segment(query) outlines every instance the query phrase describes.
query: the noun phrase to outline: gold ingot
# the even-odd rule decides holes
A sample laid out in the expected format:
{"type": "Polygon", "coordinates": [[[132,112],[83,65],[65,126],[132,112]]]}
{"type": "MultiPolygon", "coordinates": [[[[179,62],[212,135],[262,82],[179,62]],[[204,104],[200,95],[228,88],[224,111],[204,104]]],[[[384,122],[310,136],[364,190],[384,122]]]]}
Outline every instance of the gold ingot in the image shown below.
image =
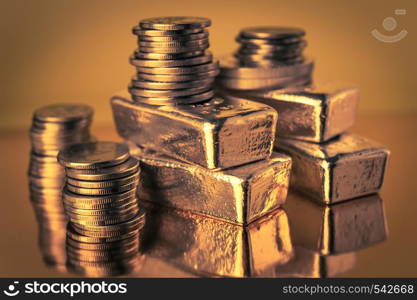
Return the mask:
{"type": "MultiPolygon", "coordinates": [[[[246,226],[229,223],[224,221],[174,209],[162,208],[150,213],[149,223],[147,223],[149,249],[145,252],[146,256],[157,258],[164,261],[168,264],[200,276],[221,276],[234,277],[255,276],[271,266],[285,264],[291,259],[293,252],[287,217],[284,210],[278,209],[246,226]]],[[[158,277],[164,272],[159,271],[158,277]]]]}
{"type": "Polygon", "coordinates": [[[352,252],[334,255],[323,255],[314,251],[300,247],[294,247],[294,256],[287,264],[274,266],[266,270],[260,274],[262,277],[309,278],[334,277],[348,271],[354,267],[356,263],[356,252],[352,252]]]}
{"type": "Polygon", "coordinates": [[[113,97],[111,101],[114,118],[118,132],[124,139],[129,140],[143,148],[157,151],[170,157],[183,161],[196,164],[211,169],[232,167],[267,158],[272,154],[277,118],[277,112],[267,105],[240,99],[229,99],[221,97],[216,97],[211,101],[201,104],[197,104],[170,106],[157,106],[132,101],[129,94],[125,92],[113,97]]]}
{"type": "Polygon", "coordinates": [[[329,255],[345,253],[360,250],[382,242],[386,240],[388,232],[382,199],[376,194],[359,198],[329,206],[324,206],[316,204],[306,197],[290,191],[285,208],[288,215],[291,231],[291,236],[294,246],[308,249],[323,255],[329,255]]]}
{"type": "Polygon", "coordinates": [[[276,152],[268,159],[224,170],[211,170],[192,164],[183,163],[167,157],[146,153],[131,145],[131,154],[140,161],[142,175],[141,176],[137,191],[139,199],[153,202],[160,205],[176,208],[223,219],[240,224],[246,224],[278,207],[284,203],[287,195],[291,165],[291,158],[286,155],[276,152]]]}
{"type": "Polygon", "coordinates": [[[382,186],[387,162],[389,154],[389,150],[386,147],[357,135],[349,134],[344,134],[323,144],[317,144],[313,143],[281,138],[275,146],[280,150],[292,156],[293,164],[290,188],[307,195],[316,201],[321,203],[330,204],[345,200],[378,192],[382,186]]]}
{"type": "Polygon", "coordinates": [[[266,104],[277,110],[279,114],[277,132],[277,136],[286,137],[307,141],[316,142],[324,142],[344,132],[353,126],[355,120],[356,112],[359,100],[359,89],[342,83],[335,82],[317,86],[303,88],[281,89],[265,91],[249,91],[227,90],[220,92],[226,95],[233,95],[266,104]]]}

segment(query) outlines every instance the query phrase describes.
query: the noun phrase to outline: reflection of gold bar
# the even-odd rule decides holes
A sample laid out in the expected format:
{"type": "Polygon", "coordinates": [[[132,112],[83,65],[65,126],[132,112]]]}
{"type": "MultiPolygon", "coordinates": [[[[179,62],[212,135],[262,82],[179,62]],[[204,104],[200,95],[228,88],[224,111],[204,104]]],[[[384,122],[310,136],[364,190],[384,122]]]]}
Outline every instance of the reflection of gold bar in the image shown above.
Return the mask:
{"type": "Polygon", "coordinates": [[[165,157],[142,153],[138,148],[131,147],[131,152],[141,163],[141,178],[138,188],[138,197],[142,200],[151,201],[161,205],[168,206],[228,220],[235,223],[246,224],[276,208],[285,202],[288,189],[291,161],[289,156],[275,152],[270,159],[224,170],[215,171],[194,165],[181,162],[165,157]]]}
{"type": "Polygon", "coordinates": [[[146,149],[154,150],[173,158],[202,166],[210,169],[231,167],[267,158],[271,155],[275,133],[277,114],[271,107],[259,103],[238,99],[231,100],[216,96],[212,101],[202,104],[170,106],[153,106],[141,103],[132,102],[129,95],[126,93],[111,99],[115,123],[120,136],[146,149]]]}
{"type": "Polygon", "coordinates": [[[291,187],[305,194],[319,202],[329,204],[377,192],[382,187],[386,163],[390,152],[384,147],[374,142],[353,134],[345,134],[326,143],[318,144],[287,139],[280,139],[276,145],[278,149],[289,154],[293,160],[293,164],[291,180],[291,187]]]}
{"type": "Polygon", "coordinates": [[[286,213],[282,209],[278,209],[246,226],[242,226],[182,211],[164,208],[151,213],[147,229],[149,233],[148,248],[143,254],[161,259],[190,273],[202,275],[211,275],[236,277],[251,276],[261,273],[263,269],[268,268],[272,265],[279,265],[288,262],[292,256],[292,247],[286,213]]]}
{"type": "Polygon", "coordinates": [[[294,247],[294,256],[288,263],[271,267],[264,271],[260,276],[267,277],[292,277],[311,278],[330,277],[334,277],[342,273],[344,273],[353,268],[356,262],[356,252],[345,253],[334,255],[322,255],[317,252],[300,247],[294,247]]]}
{"type": "Polygon", "coordinates": [[[291,192],[288,196],[288,201],[285,206],[291,228],[291,234],[294,245],[309,249],[322,255],[337,254],[355,251],[368,247],[381,242],[385,240],[387,236],[387,230],[382,199],[376,194],[359,198],[329,206],[321,206],[298,194],[291,192]]]}
{"type": "Polygon", "coordinates": [[[335,136],[344,132],[354,124],[357,106],[359,99],[359,89],[338,83],[330,83],[319,86],[300,89],[275,90],[265,91],[223,91],[223,94],[229,95],[230,94],[269,105],[278,111],[279,116],[278,120],[277,135],[284,137],[289,137],[301,140],[316,142],[321,142],[326,141],[335,136]]]}

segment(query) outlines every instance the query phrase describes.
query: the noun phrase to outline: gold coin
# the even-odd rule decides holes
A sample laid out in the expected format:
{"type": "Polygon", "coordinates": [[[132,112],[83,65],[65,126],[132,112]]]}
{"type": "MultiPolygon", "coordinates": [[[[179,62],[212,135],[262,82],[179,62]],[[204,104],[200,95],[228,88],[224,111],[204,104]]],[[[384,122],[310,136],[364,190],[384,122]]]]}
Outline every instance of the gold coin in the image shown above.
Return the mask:
{"type": "Polygon", "coordinates": [[[84,143],[71,145],[58,153],[58,161],[64,166],[69,168],[84,169],[93,169],[101,167],[108,167],[117,165],[125,161],[129,158],[129,152],[128,148],[125,144],[112,142],[88,142],[84,143]]]}
{"type": "Polygon", "coordinates": [[[130,175],[139,171],[139,161],[132,157],[131,156],[128,160],[122,163],[115,166],[107,167],[99,167],[95,169],[85,169],[81,170],[79,169],[67,168],[65,171],[68,177],[75,179],[83,180],[88,181],[98,181],[115,179],[123,177],[130,175]]]}
{"type": "Polygon", "coordinates": [[[66,185],[65,185],[68,190],[74,193],[84,195],[110,195],[114,193],[119,193],[127,191],[136,189],[137,186],[139,182],[138,178],[136,178],[133,182],[128,184],[117,186],[105,188],[83,188],[71,185],[67,183],[66,185]]]}
{"type": "Polygon", "coordinates": [[[92,189],[101,188],[117,188],[117,187],[133,183],[139,180],[139,173],[134,173],[136,174],[132,174],[125,177],[108,180],[92,181],[88,181],[75,179],[68,177],[67,176],[66,181],[68,184],[82,188],[94,188],[92,189]]]}

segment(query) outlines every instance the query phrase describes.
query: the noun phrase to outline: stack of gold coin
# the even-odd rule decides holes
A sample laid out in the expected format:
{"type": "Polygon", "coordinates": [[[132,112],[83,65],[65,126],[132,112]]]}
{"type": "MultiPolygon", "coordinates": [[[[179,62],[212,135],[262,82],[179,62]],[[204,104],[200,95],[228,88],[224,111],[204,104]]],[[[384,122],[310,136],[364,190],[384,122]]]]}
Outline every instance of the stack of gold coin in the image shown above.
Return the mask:
{"type": "Polygon", "coordinates": [[[129,90],[134,101],[143,102],[156,105],[197,103],[210,100],[214,96],[212,86],[215,77],[218,73],[218,62],[214,60],[212,54],[207,51],[209,44],[207,27],[212,23],[209,19],[197,17],[162,17],[142,20],[139,25],[133,28],[133,33],[138,36],[138,49],[130,59],[130,63],[136,67],[137,73],[130,83],[129,90]]]}
{"type": "Polygon", "coordinates": [[[69,220],[67,235],[67,263],[74,270],[92,276],[114,275],[127,270],[136,262],[139,250],[139,231],[144,225],[145,219],[144,210],[139,207],[136,195],[136,190],[139,179],[139,162],[130,156],[128,147],[124,144],[109,142],[91,142],[72,145],[59,152],[58,159],[61,165],[65,167],[66,179],[66,184],[63,190],[63,200],[65,212],[69,220]]]}
{"type": "Polygon", "coordinates": [[[220,67],[220,76],[216,79],[218,86],[225,88],[239,90],[253,90],[274,89],[290,87],[308,86],[312,83],[313,60],[304,56],[303,52],[307,44],[304,38],[305,33],[303,29],[288,27],[272,27],[254,27],[246,28],[241,31],[236,39],[240,44],[239,48],[232,56],[221,58],[220,67]]]}
{"type": "Polygon", "coordinates": [[[89,130],[93,114],[92,108],[86,105],[76,104],[57,104],[40,108],[34,113],[32,126],[30,132],[32,147],[28,172],[29,180],[30,197],[39,225],[39,244],[45,263],[57,267],[65,266],[65,230],[67,222],[62,203],[62,190],[65,180],[64,168],[57,162],[57,154],[59,150],[71,144],[90,140],[89,130]]]}

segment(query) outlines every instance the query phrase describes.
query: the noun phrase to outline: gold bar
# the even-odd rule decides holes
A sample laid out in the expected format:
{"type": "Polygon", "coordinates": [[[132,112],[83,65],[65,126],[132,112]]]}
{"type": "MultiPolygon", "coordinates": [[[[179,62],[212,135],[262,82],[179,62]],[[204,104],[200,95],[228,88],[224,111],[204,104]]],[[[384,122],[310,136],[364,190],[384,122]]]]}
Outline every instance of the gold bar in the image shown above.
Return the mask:
{"type": "Polygon", "coordinates": [[[389,151],[386,147],[357,135],[349,134],[344,134],[326,143],[318,144],[282,138],[276,143],[276,147],[280,150],[290,155],[293,160],[293,164],[290,188],[291,188],[307,195],[316,201],[322,203],[330,204],[357,197],[377,192],[382,187],[389,151]]]}
{"type": "Polygon", "coordinates": [[[246,226],[242,226],[203,216],[184,211],[166,208],[160,208],[149,214],[149,222],[147,226],[149,247],[146,251],[145,256],[158,259],[185,271],[184,273],[189,273],[201,276],[225,276],[232,277],[255,276],[272,265],[279,265],[287,263],[292,257],[292,248],[287,217],[284,210],[278,209],[246,226]]]}
{"type": "Polygon", "coordinates": [[[329,255],[345,253],[355,251],[366,248],[386,240],[388,232],[382,199],[376,194],[359,198],[329,206],[327,205],[323,206],[312,202],[309,198],[293,192],[289,192],[288,200],[285,206],[291,228],[291,235],[293,243],[296,247],[300,247],[308,249],[323,255],[329,255]]]}
{"type": "Polygon", "coordinates": [[[113,97],[111,101],[115,122],[118,132],[124,139],[129,140],[143,148],[156,151],[178,160],[196,164],[210,169],[227,168],[267,158],[271,155],[274,141],[277,117],[276,111],[267,105],[241,99],[229,99],[221,97],[216,97],[211,101],[201,104],[169,106],[154,106],[142,103],[136,103],[132,101],[129,94],[125,92],[113,97]]]}
{"type": "Polygon", "coordinates": [[[142,174],[138,188],[138,196],[141,200],[154,202],[158,204],[219,218],[239,224],[247,224],[259,217],[282,205],[285,201],[288,189],[291,165],[291,158],[276,151],[270,159],[223,170],[210,170],[199,166],[178,161],[164,156],[148,153],[130,145],[132,155],[140,161],[142,174]]]}
{"type": "Polygon", "coordinates": [[[314,142],[324,142],[344,132],[353,126],[355,119],[357,107],[359,100],[359,88],[336,82],[311,87],[301,88],[281,89],[265,91],[245,91],[223,90],[221,93],[225,95],[231,95],[266,104],[277,110],[279,114],[277,132],[277,136],[285,137],[314,142]]]}
{"type": "Polygon", "coordinates": [[[272,266],[272,267],[264,271],[261,275],[262,277],[307,278],[312,278],[333,277],[346,272],[353,268],[356,263],[356,252],[352,252],[334,255],[321,255],[320,253],[300,247],[294,247],[294,256],[289,262],[283,265],[272,266]]]}

